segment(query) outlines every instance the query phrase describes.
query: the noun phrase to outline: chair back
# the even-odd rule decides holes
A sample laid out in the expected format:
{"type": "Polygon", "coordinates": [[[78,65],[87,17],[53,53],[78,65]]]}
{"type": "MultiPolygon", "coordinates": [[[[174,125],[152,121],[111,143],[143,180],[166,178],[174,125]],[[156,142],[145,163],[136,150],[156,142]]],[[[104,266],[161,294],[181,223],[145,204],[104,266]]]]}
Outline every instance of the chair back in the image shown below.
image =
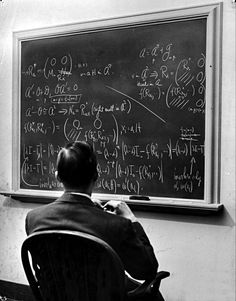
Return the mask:
{"type": "Polygon", "coordinates": [[[43,231],[34,233],[27,237],[22,246],[21,251],[21,256],[24,269],[31,288],[37,301],[123,301],[125,293],[125,275],[124,268],[118,256],[115,252],[107,243],[100,239],[91,235],[81,232],[57,230],[59,231],[43,231]]]}

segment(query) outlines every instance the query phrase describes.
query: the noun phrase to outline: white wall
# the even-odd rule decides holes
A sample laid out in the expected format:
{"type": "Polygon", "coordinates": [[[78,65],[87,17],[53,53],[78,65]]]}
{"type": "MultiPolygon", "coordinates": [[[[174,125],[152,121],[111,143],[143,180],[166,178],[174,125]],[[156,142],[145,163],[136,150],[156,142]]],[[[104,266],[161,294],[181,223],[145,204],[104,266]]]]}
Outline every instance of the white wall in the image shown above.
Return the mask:
{"type": "MultiPolygon", "coordinates": [[[[235,301],[235,99],[235,23],[236,5],[230,0],[225,0],[223,8],[223,39],[222,78],[222,104],[221,177],[221,201],[225,207],[224,214],[220,216],[206,216],[202,217],[182,215],[165,214],[145,212],[136,213],[147,232],[153,245],[160,264],[160,268],[171,272],[171,277],[163,281],[161,288],[166,300],[177,301],[235,301]]],[[[163,1],[149,0],[121,0],[117,1],[105,0],[72,0],[68,1],[56,0],[1,0],[0,5],[0,164],[0,190],[7,190],[11,188],[12,171],[12,128],[11,119],[13,107],[12,102],[12,31],[27,29],[106,18],[157,11],[161,10],[214,3],[214,0],[167,0],[163,1]]],[[[26,204],[1,196],[0,201],[0,279],[14,282],[27,283],[21,264],[20,255],[21,244],[25,237],[24,224],[25,214],[37,204],[26,204]]]]}

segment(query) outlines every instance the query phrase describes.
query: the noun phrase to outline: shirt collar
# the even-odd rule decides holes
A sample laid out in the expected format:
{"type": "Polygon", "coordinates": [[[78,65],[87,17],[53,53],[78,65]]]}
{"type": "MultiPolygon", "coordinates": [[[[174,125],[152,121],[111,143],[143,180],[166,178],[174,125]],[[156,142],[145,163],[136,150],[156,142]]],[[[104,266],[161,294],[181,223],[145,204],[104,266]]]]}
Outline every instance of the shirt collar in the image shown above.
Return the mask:
{"type": "Polygon", "coordinates": [[[73,192],[74,191],[70,192],[70,194],[75,195],[77,195],[82,196],[87,198],[93,202],[91,196],[85,193],[73,192]]]}
{"type": "Polygon", "coordinates": [[[77,192],[69,191],[64,191],[64,193],[59,198],[54,201],[59,202],[67,202],[71,203],[78,202],[78,201],[83,203],[84,204],[96,206],[96,203],[94,202],[89,194],[77,192]]]}

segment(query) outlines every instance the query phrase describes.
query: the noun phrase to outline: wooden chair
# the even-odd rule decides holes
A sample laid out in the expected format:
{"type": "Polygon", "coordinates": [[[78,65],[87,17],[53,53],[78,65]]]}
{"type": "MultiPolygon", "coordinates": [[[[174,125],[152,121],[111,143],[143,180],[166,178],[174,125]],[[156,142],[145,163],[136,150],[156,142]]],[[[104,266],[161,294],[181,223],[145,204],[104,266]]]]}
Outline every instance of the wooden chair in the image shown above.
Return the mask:
{"type": "Polygon", "coordinates": [[[37,232],[27,237],[22,246],[21,252],[21,256],[24,269],[31,288],[37,301],[123,301],[125,296],[125,275],[123,266],[118,256],[110,246],[100,239],[91,235],[79,232],[59,230],[61,231],[47,231],[37,232]]]}

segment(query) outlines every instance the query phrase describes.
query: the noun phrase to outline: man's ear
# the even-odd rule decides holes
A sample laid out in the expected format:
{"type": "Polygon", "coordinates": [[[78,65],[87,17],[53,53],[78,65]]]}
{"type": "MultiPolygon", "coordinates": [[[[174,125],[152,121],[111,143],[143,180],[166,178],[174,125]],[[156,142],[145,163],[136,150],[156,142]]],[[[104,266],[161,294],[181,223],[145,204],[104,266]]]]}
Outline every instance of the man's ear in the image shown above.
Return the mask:
{"type": "Polygon", "coordinates": [[[60,177],[58,175],[58,171],[55,171],[55,178],[60,182],[61,182],[60,177]]]}

